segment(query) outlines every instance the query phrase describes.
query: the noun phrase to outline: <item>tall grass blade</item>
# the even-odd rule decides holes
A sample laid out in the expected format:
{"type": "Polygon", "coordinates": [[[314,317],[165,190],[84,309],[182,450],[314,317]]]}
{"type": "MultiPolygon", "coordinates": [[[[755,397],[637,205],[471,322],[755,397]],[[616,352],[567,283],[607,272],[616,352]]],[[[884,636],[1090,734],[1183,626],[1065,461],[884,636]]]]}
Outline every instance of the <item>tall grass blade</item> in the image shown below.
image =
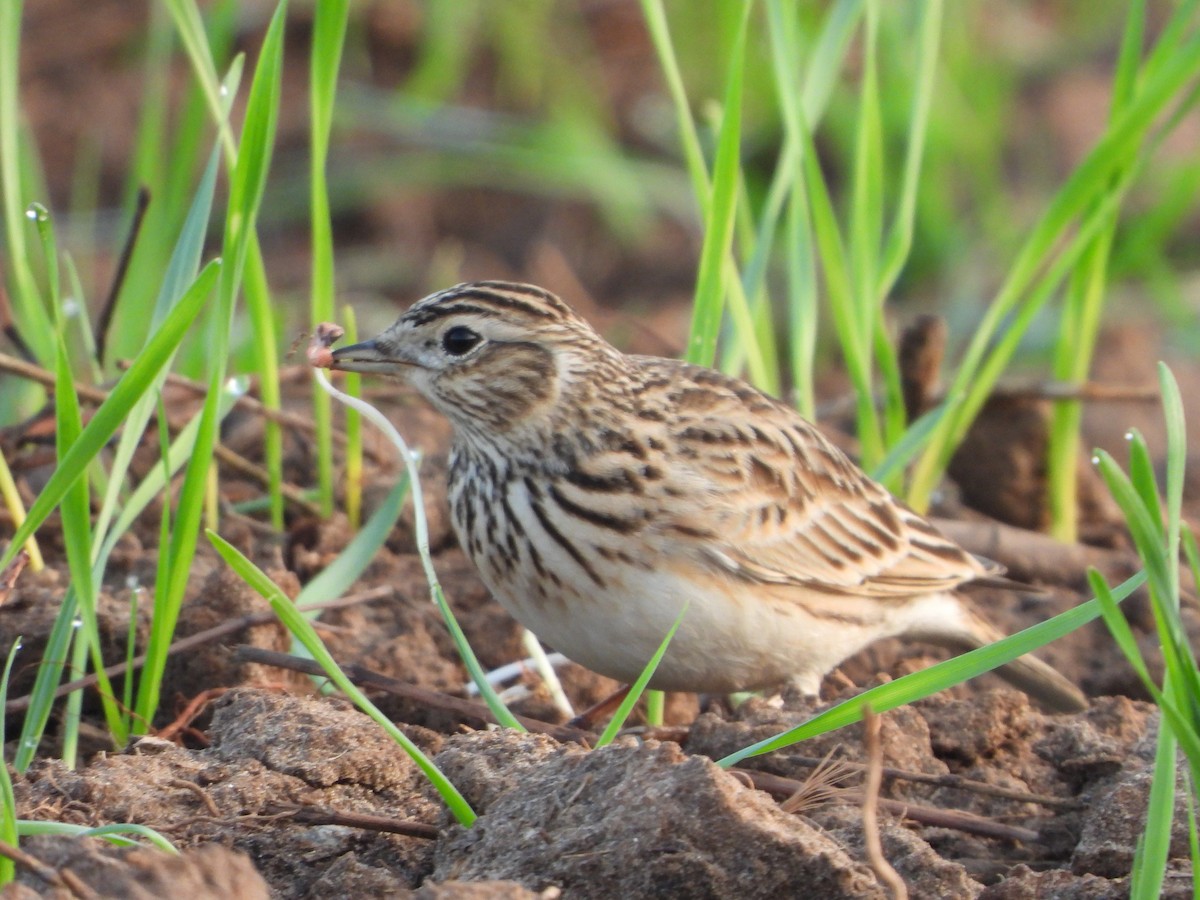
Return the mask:
{"type": "Polygon", "coordinates": [[[152,383],[155,376],[168,361],[204,304],[215,283],[221,265],[217,260],[206,266],[155,335],[110,392],[54,471],[30,508],[26,520],[17,528],[9,545],[0,561],[0,568],[7,566],[20,547],[61,501],[76,479],[84,475],[89,463],[112,436],[132,407],[152,383]]]}
{"type": "Polygon", "coordinates": [[[208,531],[207,535],[216,550],[226,561],[249,585],[269,602],[281,621],[305,647],[339,689],[383,728],[408,754],[431,782],[460,824],[470,826],[477,816],[457,789],[421,750],[368,699],[345,675],[325,647],[313,627],[281,590],[258,568],[235,548],[215,533],[208,531]]]}
{"type": "Polygon", "coordinates": [[[250,91],[236,163],[232,171],[222,254],[224,261],[218,286],[210,354],[209,388],[193,455],[186,469],[165,564],[168,573],[163,591],[156,591],[151,631],[146,650],[147,659],[139,683],[136,707],[137,729],[148,729],[157,708],[162,675],[188,580],[197,541],[210,464],[217,437],[217,414],[221,384],[224,380],[236,298],[252,238],[271,157],[279,99],[286,3],[279,3],[265,36],[250,91]]]}
{"type": "Polygon", "coordinates": [[[732,248],[737,191],[740,174],[740,156],[742,93],[749,8],[747,2],[731,54],[716,154],[714,161],[710,199],[705,211],[705,227],[686,355],[689,362],[710,366],[715,358],[717,339],[723,315],[725,290],[724,263],[732,248]]]}
{"type": "MultiPolygon", "coordinates": [[[[17,846],[19,841],[17,826],[15,796],[7,762],[0,751],[0,840],[10,846],[17,846]]],[[[3,672],[0,676],[0,735],[6,734],[6,722],[5,713],[12,670],[15,658],[21,647],[21,638],[17,637],[7,655],[3,672]]],[[[15,876],[14,862],[4,856],[0,860],[0,887],[11,882],[15,876]]]]}
{"type": "MultiPolygon", "coordinates": [[[[335,290],[332,227],[326,171],[335,93],[349,10],[349,0],[332,0],[317,5],[310,61],[310,175],[312,255],[310,326],[333,320],[335,290]]],[[[325,517],[333,513],[333,461],[331,399],[325,391],[314,391],[313,397],[318,469],[318,504],[325,517]]]]}
{"type": "MultiPolygon", "coordinates": [[[[867,705],[877,712],[883,712],[928,696],[996,668],[1069,633],[1101,615],[1100,601],[1093,599],[1054,617],[996,642],[875,687],[824,711],[806,722],[779,735],[756,743],[718,761],[718,766],[729,767],[751,757],[774,751],[860,721],[867,705]]],[[[1146,580],[1144,573],[1139,573],[1112,590],[1113,597],[1124,600],[1146,580]]]]}
{"type": "Polygon", "coordinates": [[[605,746],[615,739],[645,690],[647,685],[658,667],[688,610],[687,604],[675,620],[652,657],[628,691],[596,743],[597,748],[605,746]]]}

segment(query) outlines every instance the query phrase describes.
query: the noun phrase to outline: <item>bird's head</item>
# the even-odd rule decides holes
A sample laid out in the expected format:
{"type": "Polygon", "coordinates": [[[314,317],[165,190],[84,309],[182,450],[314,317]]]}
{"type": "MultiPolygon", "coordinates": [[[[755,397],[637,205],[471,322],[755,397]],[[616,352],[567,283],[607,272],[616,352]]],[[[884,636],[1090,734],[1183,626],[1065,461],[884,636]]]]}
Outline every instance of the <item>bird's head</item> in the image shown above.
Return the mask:
{"type": "Polygon", "coordinates": [[[460,430],[493,434],[528,426],[543,431],[552,424],[553,414],[562,397],[585,379],[598,362],[619,365],[620,354],[600,338],[591,326],[555,295],[530,285],[486,281],[460,284],[420,300],[376,338],[334,350],[332,369],[394,376],[408,381],[460,430]]]}

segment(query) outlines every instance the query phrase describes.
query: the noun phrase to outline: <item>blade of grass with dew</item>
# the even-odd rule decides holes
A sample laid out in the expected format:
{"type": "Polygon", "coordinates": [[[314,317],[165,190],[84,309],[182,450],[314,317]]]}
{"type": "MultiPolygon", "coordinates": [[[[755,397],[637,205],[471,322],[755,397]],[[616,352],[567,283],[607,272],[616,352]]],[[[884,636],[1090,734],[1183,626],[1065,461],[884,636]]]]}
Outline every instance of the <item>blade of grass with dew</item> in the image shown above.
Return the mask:
{"type": "Polygon", "coordinates": [[[1138,432],[1129,433],[1130,456],[1128,477],[1108,454],[1100,452],[1096,455],[1101,474],[1124,516],[1139,555],[1149,575],[1151,604],[1165,668],[1161,691],[1153,682],[1124,616],[1109,602],[1105,617],[1111,633],[1159,707],[1162,719],[1159,731],[1145,826],[1135,854],[1131,879],[1137,896],[1157,896],[1161,890],[1172,838],[1177,778],[1176,746],[1182,746],[1194,778],[1200,771],[1200,737],[1195,716],[1200,687],[1196,660],[1179,615],[1179,557],[1183,476],[1187,450],[1184,416],[1178,386],[1168,368],[1160,363],[1159,375],[1167,437],[1165,517],[1148,448],[1138,432]]]}
{"type": "MultiPolygon", "coordinates": [[[[169,312],[179,301],[199,270],[212,204],[219,162],[219,152],[215,147],[200,181],[166,269],[151,318],[150,335],[154,332],[169,312]]],[[[147,391],[129,412],[110,467],[110,480],[96,520],[95,532],[102,542],[108,537],[108,528],[120,500],[120,490],[151,415],[154,411],[161,388],[175,354],[171,354],[147,391]]],[[[101,554],[98,544],[93,557],[98,559],[101,554]]],[[[125,529],[115,529],[114,534],[118,537],[125,529]]]]}
{"type": "Polygon", "coordinates": [[[39,836],[43,835],[77,837],[98,837],[118,847],[134,847],[145,846],[140,842],[124,836],[136,835],[160,850],[175,855],[179,854],[178,849],[162,834],[144,825],[133,823],[118,823],[94,827],[89,827],[70,823],[38,820],[18,820],[18,830],[22,836],[39,836]]]}
{"type": "Polygon", "coordinates": [[[194,454],[187,465],[165,564],[169,573],[164,591],[156,592],[151,630],[146,649],[147,660],[140,676],[135,710],[138,730],[148,728],[158,707],[161,681],[187,583],[199,533],[209,467],[217,438],[217,408],[221,385],[224,381],[237,293],[251,241],[269,167],[279,102],[286,1],[278,4],[263,41],[244,116],[242,134],[231,176],[222,254],[224,261],[218,286],[209,361],[209,391],[205,401],[194,454]]]}
{"type": "Polygon", "coordinates": [[[3,194],[4,233],[12,279],[10,294],[17,327],[39,363],[48,367],[53,357],[53,331],[51,320],[32,270],[24,225],[25,205],[22,187],[19,91],[19,58],[23,2],[18,0],[0,3],[0,188],[3,194]]]}
{"type": "Polygon", "coordinates": [[[197,80],[213,120],[217,125],[219,137],[228,158],[236,157],[236,142],[226,118],[225,109],[227,98],[223,96],[200,10],[193,0],[164,0],[192,66],[197,75],[197,80]]]}
{"type": "MultiPolygon", "coordinates": [[[[0,750],[0,840],[11,846],[17,846],[19,839],[16,811],[15,795],[7,764],[0,750]]],[[[9,651],[0,681],[0,735],[6,734],[5,713],[13,664],[17,653],[21,648],[21,639],[18,635],[9,651]]],[[[11,882],[15,876],[14,862],[4,856],[0,860],[0,886],[11,882]]]]}
{"type": "MultiPolygon", "coordinates": [[[[101,635],[97,612],[98,592],[93,576],[91,562],[92,543],[90,493],[87,476],[75,480],[62,499],[61,514],[63,536],[71,582],[82,617],[82,628],[76,630],[74,640],[83,642],[87,646],[97,680],[98,691],[109,733],[115,747],[123,746],[127,735],[111,684],[104,671],[105,663],[101,654],[101,635]]],[[[63,460],[82,433],[82,419],[64,342],[60,332],[58,339],[55,396],[56,422],[56,448],[59,461],[63,460]]]]}
{"type": "Polygon", "coordinates": [[[374,407],[360,399],[348,396],[335,388],[329,381],[322,370],[313,368],[315,381],[335,399],[355,409],[381,431],[395,447],[406,468],[412,496],[415,538],[417,549],[434,603],[438,608],[449,631],[462,661],[485,702],[500,725],[517,730],[525,730],[494,690],[451,609],[443,593],[432,559],[422,490],[417,467],[419,458],[409,447],[394,425],[374,407]]]}
{"type": "Polygon", "coordinates": [[[688,610],[686,603],[656,650],[656,651],[629,690],[596,743],[596,748],[603,747],[613,741],[628,718],[667,651],[670,643],[688,610]]]}
{"type": "MultiPolygon", "coordinates": [[[[923,698],[992,670],[1075,630],[1102,615],[1099,600],[1092,599],[1052,618],[993,643],[870,689],[821,713],[796,727],[738,751],[718,761],[718,765],[727,768],[748,758],[793,745],[802,741],[860,721],[865,705],[880,713],[923,698]]],[[[1113,590],[1113,597],[1123,600],[1146,581],[1145,574],[1139,572],[1113,590]]]]}
{"type": "Polygon", "coordinates": [[[268,601],[281,621],[305,646],[314,660],[318,662],[338,688],[378,724],[405,750],[434,786],[460,824],[470,826],[477,816],[457,789],[421,750],[354,685],[336,663],[309,622],[279,588],[257,567],[234,547],[214,532],[208,531],[207,536],[216,550],[247,584],[268,601]]]}
{"type": "Polygon", "coordinates": [[[75,624],[78,614],[78,605],[74,586],[68,585],[58,613],[47,637],[30,695],[30,704],[21,722],[21,732],[13,762],[13,768],[19,772],[25,772],[34,760],[57,699],[56,690],[62,679],[62,675],[76,631],[75,624]]]}
{"type": "Polygon", "coordinates": [[[59,503],[76,479],[85,473],[87,465],[106,444],[136,402],[148,388],[156,375],[166,363],[203,306],[216,281],[221,265],[215,259],[204,268],[141,354],[136,358],[97,410],[52,474],[29,510],[25,521],[17,527],[9,546],[0,560],[0,568],[7,566],[20,547],[59,503]]]}
{"type": "MultiPolygon", "coordinates": [[[[312,251],[310,324],[314,329],[319,323],[333,320],[335,288],[332,228],[326,170],[336,88],[349,11],[349,0],[332,0],[317,5],[310,56],[310,220],[312,251]]],[[[316,429],[316,448],[318,467],[319,508],[325,517],[332,515],[334,495],[331,398],[323,391],[313,392],[313,412],[316,429]]]]}
{"type": "MultiPolygon", "coordinates": [[[[1178,737],[1194,770],[1200,765],[1200,737],[1195,724],[1169,696],[1165,689],[1158,686],[1151,675],[1144,656],[1128,622],[1102,575],[1094,569],[1088,571],[1089,582],[1100,604],[1103,618],[1118,647],[1124,655],[1148,693],[1162,712],[1164,727],[1178,737]]],[[[1171,677],[1168,671],[1167,680],[1171,677]]]]}

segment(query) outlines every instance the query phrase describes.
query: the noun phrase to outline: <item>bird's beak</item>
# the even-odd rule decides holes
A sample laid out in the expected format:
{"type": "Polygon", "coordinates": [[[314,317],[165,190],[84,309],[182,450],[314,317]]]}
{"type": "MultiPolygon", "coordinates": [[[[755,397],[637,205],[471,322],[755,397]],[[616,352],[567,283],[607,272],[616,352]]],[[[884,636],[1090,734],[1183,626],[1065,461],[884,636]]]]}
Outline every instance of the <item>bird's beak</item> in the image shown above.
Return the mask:
{"type": "Polygon", "coordinates": [[[403,369],[413,364],[384,351],[379,341],[373,339],[339,348],[333,351],[331,368],[337,370],[365,373],[400,375],[403,369]]]}

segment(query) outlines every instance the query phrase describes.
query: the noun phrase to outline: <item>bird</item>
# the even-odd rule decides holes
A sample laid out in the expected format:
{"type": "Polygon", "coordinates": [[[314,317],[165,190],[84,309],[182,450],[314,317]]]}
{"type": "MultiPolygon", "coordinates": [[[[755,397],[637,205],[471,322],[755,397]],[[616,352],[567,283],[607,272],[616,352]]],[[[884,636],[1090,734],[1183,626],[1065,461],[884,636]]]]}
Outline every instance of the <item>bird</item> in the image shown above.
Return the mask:
{"type": "MultiPolygon", "coordinates": [[[[547,644],[595,672],[629,683],[641,674],[677,618],[680,624],[648,685],[655,689],[720,695],[790,684],[817,697],[823,677],[850,656],[882,638],[905,637],[965,651],[1002,637],[956,589],[969,584],[1013,586],[1001,566],[965,551],[871,478],[795,409],[730,375],[679,360],[622,353],[555,294],[533,285],[479,280],[456,285],[419,300],[377,337],[333,350],[326,363],[334,369],[399,378],[413,387],[453,425],[447,489],[452,524],[461,546],[500,605],[547,644]]],[[[1027,654],[998,672],[1053,712],[1086,709],[1083,692],[1046,663],[1027,654]]]]}

